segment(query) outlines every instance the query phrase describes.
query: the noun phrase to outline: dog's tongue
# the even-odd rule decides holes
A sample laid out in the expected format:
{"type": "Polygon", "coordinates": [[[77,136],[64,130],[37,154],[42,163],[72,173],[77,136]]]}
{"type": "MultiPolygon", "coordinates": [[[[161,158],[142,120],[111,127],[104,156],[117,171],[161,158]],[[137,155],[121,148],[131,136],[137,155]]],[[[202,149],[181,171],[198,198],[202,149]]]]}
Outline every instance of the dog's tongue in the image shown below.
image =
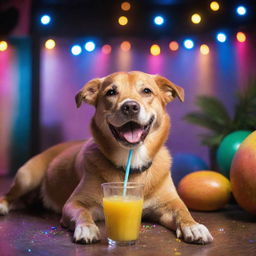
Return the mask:
{"type": "Polygon", "coordinates": [[[134,127],[133,125],[130,125],[129,129],[127,129],[128,127],[122,131],[120,132],[123,137],[130,143],[136,143],[140,141],[141,140],[142,132],[143,134],[143,129],[142,129],[138,127],[134,127]]]}

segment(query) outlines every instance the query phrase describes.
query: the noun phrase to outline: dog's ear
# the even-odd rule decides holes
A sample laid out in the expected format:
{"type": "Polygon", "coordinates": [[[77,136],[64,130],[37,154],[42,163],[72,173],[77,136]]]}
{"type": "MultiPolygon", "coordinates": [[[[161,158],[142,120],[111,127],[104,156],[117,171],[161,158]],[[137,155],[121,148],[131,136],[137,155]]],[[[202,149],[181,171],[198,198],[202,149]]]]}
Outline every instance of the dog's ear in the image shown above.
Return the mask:
{"type": "Polygon", "coordinates": [[[181,102],[184,102],[184,89],[181,87],[176,85],[172,82],[166,78],[159,75],[154,75],[154,79],[157,84],[162,92],[163,92],[163,98],[165,103],[169,103],[170,102],[176,97],[178,97],[181,102]]]}
{"type": "Polygon", "coordinates": [[[89,82],[85,84],[83,88],[77,93],[75,97],[77,107],[78,109],[81,105],[83,101],[91,105],[95,105],[100,86],[102,81],[102,79],[98,78],[96,79],[90,80],[89,82]]]}

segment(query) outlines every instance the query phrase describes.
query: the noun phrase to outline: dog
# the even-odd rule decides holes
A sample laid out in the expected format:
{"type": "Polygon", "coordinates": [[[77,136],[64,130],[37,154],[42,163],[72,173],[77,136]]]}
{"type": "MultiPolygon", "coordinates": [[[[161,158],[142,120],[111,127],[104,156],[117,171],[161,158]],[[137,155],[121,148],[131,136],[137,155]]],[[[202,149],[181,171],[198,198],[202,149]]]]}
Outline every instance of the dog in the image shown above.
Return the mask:
{"type": "Polygon", "coordinates": [[[170,171],[172,160],[170,153],[164,144],[168,137],[171,123],[165,106],[175,98],[184,101],[184,90],[166,78],[159,75],[152,75],[137,71],[130,72],[117,72],[105,77],[91,80],[78,92],[75,98],[78,108],[84,102],[95,106],[95,113],[91,122],[92,138],[85,141],[77,141],[58,144],[35,156],[22,166],[18,171],[8,193],[0,198],[0,214],[4,215],[14,208],[17,202],[29,195],[35,195],[39,190],[44,206],[58,213],[62,213],[61,225],[74,231],[73,238],[74,242],[89,244],[100,240],[100,232],[95,222],[104,219],[102,204],[103,193],[100,184],[108,182],[120,182],[124,180],[124,172],[129,150],[134,150],[131,166],[129,181],[144,183],[144,194],[143,217],[147,217],[176,232],[177,238],[182,238],[185,242],[205,244],[212,242],[213,238],[207,228],[193,219],[185,205],[179,197],[172,181],[170,171]]]}

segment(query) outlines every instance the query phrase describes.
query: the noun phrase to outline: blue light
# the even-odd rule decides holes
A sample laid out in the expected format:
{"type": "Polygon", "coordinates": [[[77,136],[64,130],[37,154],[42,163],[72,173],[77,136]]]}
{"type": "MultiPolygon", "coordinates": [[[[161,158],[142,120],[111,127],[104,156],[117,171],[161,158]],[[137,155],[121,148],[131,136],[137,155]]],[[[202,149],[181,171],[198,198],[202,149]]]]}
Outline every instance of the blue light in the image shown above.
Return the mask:
{"type": "Polygon", "coordinates": [[[48,25],[51,21],[51,17],[48,15],[43,15],[41,18],[41,23],[44,25],[48,25]]]}
{"type": "Polygon", "coordinates": [[[81,54],[82,50],[81,46],[77,45],[73,45],[71,49],[71,53],[76,56],[81,54]]]}
{"type": "Polygon", "coordinates": [[[163,25],[165,21],[163,17],[161,16],[156,16],[154,19],[154,23],[159,26],[163,25]]]}
{"type": "Polygon", "coordinates": [[[183,43],[185,48],[190,49],[192,49],[194,47],[194,43],[191,39],[187,39],[183,41],[185,42],[183,43]]]}
{"type": "Polygon", "coordinates": [[[84,45],[86,51],[91,52],[96,48],[94,47],[96,47],[94,42],[93,41],[89,41],[85,43],[85,47],[84,45]]]}
{"type": "Polygon", "coordinates": [[[222,43],[226,41],[227,37],[226,34],[225,34],[221,32],[222,33],[218,33],[217,36],[217,40],[222,43]]]}
{"type": "Polygon", "coordinates": [[[245,7],[243,6],[238,6],[236,10],[238,15],[242,16],[246,14],[247,11],[245,7]]]}

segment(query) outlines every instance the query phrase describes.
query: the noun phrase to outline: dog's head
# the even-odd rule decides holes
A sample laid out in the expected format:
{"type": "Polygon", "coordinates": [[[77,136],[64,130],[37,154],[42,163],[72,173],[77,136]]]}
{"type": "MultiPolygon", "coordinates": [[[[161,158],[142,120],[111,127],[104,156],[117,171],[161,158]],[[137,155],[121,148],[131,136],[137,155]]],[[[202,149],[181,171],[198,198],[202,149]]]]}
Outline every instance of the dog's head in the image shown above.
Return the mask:
{"type": "MultiPolygon", "coordinates": [[[[93,129],[94,137],[100,137],[97,142],[106,141],[111,141],[111,145],[115,144],[124,148],[135,148],[142,144],[152,141],[157,138],[150,135],[154,134],[157,135],[157,131],[163,134],[164,130],[169,130],[169,119],[165,109],[166,104],[177,97],[184,102],[184,93],[183,89],[162,76],[156,75],[152,75],[137,71],[127,73],[122,72],[115,73],[103,78],[94,79],[88,82],[76,96],[76,103],[79,108],[83,101],[96,107],[96,111],[93,120],[93,129]],[[99,131],[100,134],[95,134],[95,129],[99,131]]],[[[169,133],[165,131],[165,136],[169,133]]]]}

